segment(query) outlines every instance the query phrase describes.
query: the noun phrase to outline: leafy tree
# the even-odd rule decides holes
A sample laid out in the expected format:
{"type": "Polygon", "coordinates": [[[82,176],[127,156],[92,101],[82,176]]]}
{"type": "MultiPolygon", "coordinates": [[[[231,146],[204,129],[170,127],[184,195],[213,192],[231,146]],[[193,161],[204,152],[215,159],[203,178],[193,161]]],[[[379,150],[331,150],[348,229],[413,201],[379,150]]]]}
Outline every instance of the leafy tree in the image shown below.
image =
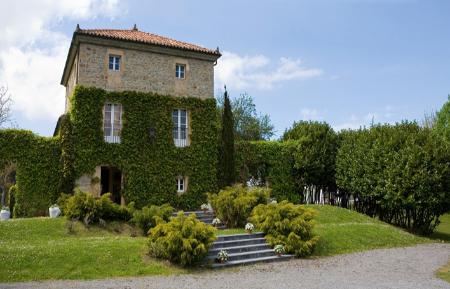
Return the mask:
{"type": "Polygon", "coordinates": [[[335,186],[335,162],[337,147],[337,135],[327,123],[314,121],[300,121],[294,123],[292,127],[286,130],[282,137],[282,141],[295,141],[297,148],[294,153],[295,162],[294,167],[297,171],[299,181],[301,185],[313,185],[322,188],[331,188],[335,186]]]}
{"type": "MultiPolygon", "coordinates": [[[[234,126],[235,138],[237,141],[244,140],[248,141],[255,140],[269,140],[274,134],[274,127],[268,114],[258,114],[252,97],[245,92],[238,97],[233,99],[231,103],[234,121],[234,126]]],[[[218,109],[220,113],[224,107],[224,97],[218,97],[218,109]]]]}
{"type": "Polygon", "coordinates": [[[437,114],[436,121],[436,125],[435,127],[437,132],[443,136],[449,143],[450,141],[450,96],[449,94],[448,99],[448,100],[437,114]]]}
{"type": "Polygon", "coordinates": [[[235,181],[235,158],[234,135],[234,123],[232,110],[228,94],[225,87],[224,100],[224,107],[222,115],[222,126],[220,138],[219,152],[218,173],[218,179],[219,187],[221,188],[232,185],[235,181]]]}
{"type": "Polygon", "coordinates": [[[10,120],[11,114],[11,109],[12,101],[11,97],[8,93],[8,88],[6,87],[0,87],[0,127],[4,125],[6,122],[10,120]]]}

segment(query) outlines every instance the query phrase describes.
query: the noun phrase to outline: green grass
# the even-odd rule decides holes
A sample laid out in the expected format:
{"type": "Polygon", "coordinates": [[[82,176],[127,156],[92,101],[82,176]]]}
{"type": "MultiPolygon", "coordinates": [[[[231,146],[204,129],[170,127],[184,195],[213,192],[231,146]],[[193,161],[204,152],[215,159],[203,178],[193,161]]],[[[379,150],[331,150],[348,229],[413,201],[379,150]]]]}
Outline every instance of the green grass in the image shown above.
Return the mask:
{"type": "Polygon", "coordinates": [[[18,219],[0,223],[0,282],[52,279],[81,279],[104,278],[115,276],[164,275],[174,273],[181,273],[185,271],[166,263],[149,258],[145,253],[145,245],[146,239],[142,237],[130,237],[133,228],[123,224],[114,224],[105,229],[95,228],[87,229],[79,223],[75,226],[75,234],[68,234],[65,219],[34,218],[32,219],[18,219]]]}
{"type": "MultiPolygon", "coordinates": [[[[441,222],[432,236],[432,238],[446,242],[450,242],[450,214],[444,214],[440,219],[441,222]]],[[[440,278],[450,283],[450,259],[448,263],[448,264],[443,267],[439,269],[436,275],[440,278]]]]}
{"type": "Polygon", "coordinates": [[[327,256],[362,251],[372,249],[405,246],[410,246],[431,241],[426,238],[416,236],[398,228],[358,213],[343,208],[328,206],[320,206],[310,205],[318,212],[315,219],[316,225],[314,231],[320,238],[312,256],[327,256]]]}

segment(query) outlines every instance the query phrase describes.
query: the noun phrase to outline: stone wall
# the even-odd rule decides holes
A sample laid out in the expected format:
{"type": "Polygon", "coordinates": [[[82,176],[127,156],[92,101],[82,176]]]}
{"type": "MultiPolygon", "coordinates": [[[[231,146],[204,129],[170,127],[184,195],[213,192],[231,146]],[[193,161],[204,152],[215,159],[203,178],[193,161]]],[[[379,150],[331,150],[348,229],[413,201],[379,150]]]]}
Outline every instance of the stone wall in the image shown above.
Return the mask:
{"type": "MultiPolygon", "coordinates": [[[[79,50],[79,59],[78,84],[97,87],[110,91],[119,91],[130,90],[144,92],[153,92],[166,95],[198,97],[198,98],[213,98],[214,62],[210,61],[192,58],[188,58],[132,49],[132,44],[130,44],[130,49],[122,49],[99,45],[86,43],[80,43],[79,50]],[[113,71],[108,69],[108,62],[110,54],[121,56],[121,64],[120,71],[113,71]],[[177,79],[175,76],[175,68],[176,64],[184,64],[186,67],[185,79],[177,79]]],[[[73,64],[72,71],[77,67],[73,64]]]]}

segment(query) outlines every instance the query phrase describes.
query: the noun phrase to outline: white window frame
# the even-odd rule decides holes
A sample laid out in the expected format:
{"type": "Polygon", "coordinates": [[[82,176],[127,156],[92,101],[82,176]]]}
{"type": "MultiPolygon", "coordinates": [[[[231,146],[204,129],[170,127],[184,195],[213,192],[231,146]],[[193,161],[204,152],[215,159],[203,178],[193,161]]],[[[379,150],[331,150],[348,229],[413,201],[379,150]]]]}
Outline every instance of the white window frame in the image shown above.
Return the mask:
{"type": "Polygon", "coordinates": [[[121,61],[121,57],[120,55],[116,55],[110,54],[108,60],[108,66],[109,70],[114,71],[120,71],[121,61]],[[110,67],[111,59],[113,57],[112,68],[110,67]],[[117,69],[116,67],[117,65],[117,69]]]}
{"type": "Polygon", "coordinates": [[[186,192],[186,178],[182,176],[178,176],[176,179],[177,193],[182,193],[186,192]]]}
{"type": "Polygon", "coordinates": [[[176,135],[177,136],[173,137],[174,143],[176,147],[185,147],[189,145],[188,143],[189,135],[189,114],[188,110],[184,109],[176,109],[172,111],[172,118],[173,116],[173,112],[176,111],[177,113],[177,123],[174,123],[174,125],[173,129],[177,128],[176,129],[176,135]],[[185,138],[182,138],[182,130],[181,115],[183,111],[187,114],[186,115],[185,120],[186,118],[185,127],[185,138]]]}
{"type": "Polygon", "coordinates": [[[123,109],[121,104],[117,103],[105,103],[104,107],[103,108],[103,128],[104,138],[105,142],[110,143],[120,143],[121,141],[122,119],[123,109]],[[110,130],[110,135],[106,135],[105,132],[105,127],[106,107],[111,104],[110,121],[109,119],[111,127],[110,130]],[[119,128],[115,127],[115,119],[114,119],[116,112],[120,107],[119,121],[119,125],[118,123],[119,128]],[[117,136],[114,136],[114,131],[117,130],[117,128],[119,132],[117,136]]]}
{"type": "Polygon", "coordinates": [[[186,75],[186,65],[184,64],[177,63],[176,66],[176,74],[175,74],[177,79],[185,79],[186,75]]]}

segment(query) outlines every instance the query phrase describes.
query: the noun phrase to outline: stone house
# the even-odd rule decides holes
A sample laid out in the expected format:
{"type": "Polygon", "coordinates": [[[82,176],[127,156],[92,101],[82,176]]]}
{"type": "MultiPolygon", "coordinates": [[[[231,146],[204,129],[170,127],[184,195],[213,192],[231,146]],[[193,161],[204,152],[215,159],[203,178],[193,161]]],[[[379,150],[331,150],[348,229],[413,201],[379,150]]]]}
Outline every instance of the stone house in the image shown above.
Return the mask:
{"type": "MultiPolygon", "coordinates": [[[[82,29],[77,25],[71,43],[61,81],[66,90],[65,112],[70,113],[73,108],[71,98],[76,86],[100,88],[108,92],[119,92],[130,91],[142,93],[150,93],[178,98],[194,98],[207,101],[213,99],[214,79],[214,66],[221,55],[218,49],[207,49],[200,46],[140,31],[135,27],[129,30],[103,29],[82,29]]],[[[125,181],[124,166],[133,167],[126,161],[122,161],[123,165],[108,163],[97,163],[93,172],[84,172],[76,177],[75,185],[83,191],[88,191],[97,196],[110,192],[115,202],[123,204],[127,201],[122,193],[125,181]]],[[[106,153],[114,154],[115,146],[120,146],[124,140],[122,136],[127,109],[119,100],[106,100],[101,111],[103,140],[110,148],[106,153]]],[[[172,121],[172,130],[158,134],[171,136],[173,146],[181,150],[196,145],[192,136],[195,132],[191,120],[203,116],[195,115],[187,107],[172,107],[167,113],[172,121]]],[[[191,178],[185,173],[173,177],[173,185],[179,195],[189,191],[189,186],[198,187],[195,182],[201,178],[191,178]]],[[[199,143],[205,141],[198,137],[199,143]]]]}

